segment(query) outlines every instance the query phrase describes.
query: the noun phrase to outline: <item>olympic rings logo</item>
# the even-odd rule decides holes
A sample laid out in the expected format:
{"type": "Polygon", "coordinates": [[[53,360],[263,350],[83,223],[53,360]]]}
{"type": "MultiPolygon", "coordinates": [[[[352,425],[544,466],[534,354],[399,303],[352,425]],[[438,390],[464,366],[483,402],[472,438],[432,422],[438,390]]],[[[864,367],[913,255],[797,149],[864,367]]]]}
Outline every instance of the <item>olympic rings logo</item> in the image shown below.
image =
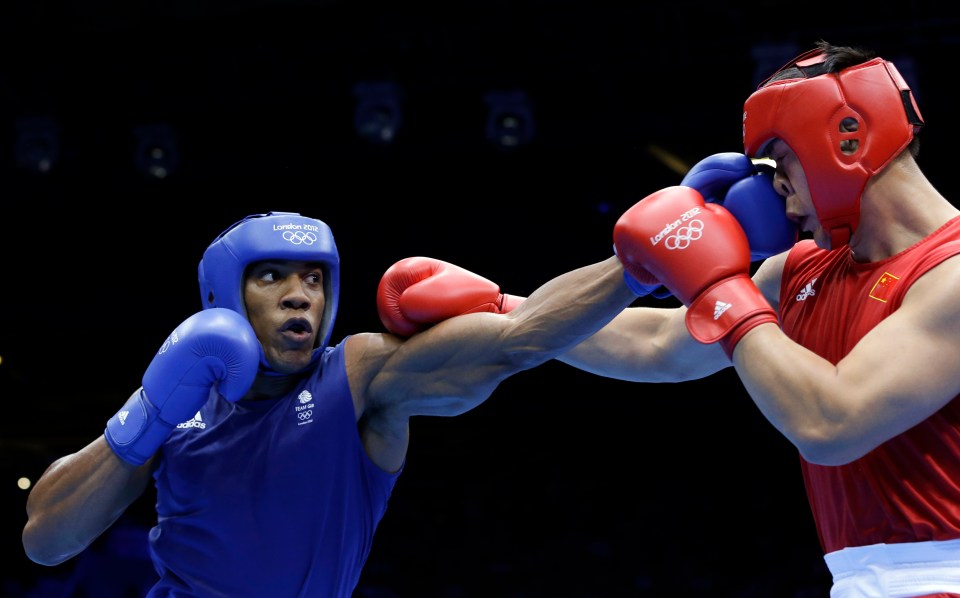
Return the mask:
{"type": "Polygon", "coordinates": [[[284,231],[283,235],[283,239],[295,245],[311,245],[317,242],[317,236],[313,232],[295,231],[284,231]]]}
{"type": "Polygon", "coordinates": [[[172,334],[166,339],[161,347],[158,351],[158,355],[164,354],[171,346],[179,341],[179,336],[177,330],[174,330],[172,334]]]}
{"type": "Polygon", "coordinates": [[[297,413],[297,417],[302,421],[306,421],[312,417],[312,410],[308,410],[297,413]]]}
{"type": "Polygon", "coordinates": [[[692,242],[701,238],[704,225],[699,219],[689,220],[688,225],[677,228],[675,234],[671,235],[664,240],[664,246],[669,250],[679,249],[680,250],[686,249],[692,242]]]}

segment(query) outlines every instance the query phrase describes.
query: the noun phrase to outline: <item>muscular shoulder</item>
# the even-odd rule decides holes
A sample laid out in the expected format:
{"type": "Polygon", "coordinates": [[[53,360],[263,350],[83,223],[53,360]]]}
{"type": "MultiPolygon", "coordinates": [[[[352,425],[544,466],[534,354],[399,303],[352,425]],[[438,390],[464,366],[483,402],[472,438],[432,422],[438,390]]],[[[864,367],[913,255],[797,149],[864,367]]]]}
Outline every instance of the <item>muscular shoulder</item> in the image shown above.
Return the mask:
{"type": "Polygon", "coordinates": [[[752,280],[773,308],[778,310],[781,281],[784,267],[788,251],[765,259],[757,268],[752,280]]]}
{"type": "Polygon", "coordinates": [[[921,304],[923,309],[934,310],[940,314],[946,314],[949,319],[954,319],[952,315],[960,313],[960,303],[957,302],[955,289],[960,285],[960,253],[947,258],[932,267],[921,275],[911,286],[904,298],[904,305],[912,305],[921,304]]]}
{"type": "Polygon", "coordinates": [[[398,472],[405,460],[408,443],[409,428],[405,417],[396,417],[391,409],[376,400],[370,390],[371,383],[383,370],[388,359],[404,345],[404,340],[391,334],[365,333],[352,336],[347,341],[345,349],[346,368],[363,444],[368,455],[377,466],[388,472],[398,472]]]}
{"type": "Polygon", "coordinates": [[[386,362],[403,344],[403,340],[391,334],[379,333],[361,333],[352,335],[345,341],[345,365],[350,386],[354,401],[358,408],[358,414],[363,412],[367,406],[369,385],[371,381],[381,370],[386,362]]]}

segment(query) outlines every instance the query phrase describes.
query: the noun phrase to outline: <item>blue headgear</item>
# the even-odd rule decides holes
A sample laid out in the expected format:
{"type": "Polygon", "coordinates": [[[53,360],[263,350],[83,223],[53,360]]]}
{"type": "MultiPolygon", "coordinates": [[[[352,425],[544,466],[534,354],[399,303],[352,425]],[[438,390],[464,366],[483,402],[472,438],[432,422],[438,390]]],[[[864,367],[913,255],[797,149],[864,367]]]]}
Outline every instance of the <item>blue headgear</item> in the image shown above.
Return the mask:
{"type": "MultiPolygon", "coordinates": [[[[337,311],[339,294],[339,256],[331,230],[324,222],[292,212],[270,212],[265,214],[250,215],[228,227],[208,246],[198,266],[199,282],[203,309],[218,307],[230,309],[247,317],[242,295],[245,269],[250,263],[266,260],[292,260],[322,263],[324,268],[325,309],[317,339],[314,361],[329,343],[337,311]]],[[[261,365],[267,366],[261,349],[261,365]]]]}

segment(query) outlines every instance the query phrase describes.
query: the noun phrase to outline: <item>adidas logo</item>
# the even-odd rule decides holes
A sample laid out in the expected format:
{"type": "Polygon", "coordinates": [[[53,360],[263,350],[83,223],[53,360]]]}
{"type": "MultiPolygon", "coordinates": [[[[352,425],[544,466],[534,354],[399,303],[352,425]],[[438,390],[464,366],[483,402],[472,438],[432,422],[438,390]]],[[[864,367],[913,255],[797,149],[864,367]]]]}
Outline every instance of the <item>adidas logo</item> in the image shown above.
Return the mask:
{"type": "Polygon", "coordinates": [[[187,421],[180,423],[176,427],[181,429],[190,428],[194,428],[205,429],[206,425],[202,420],[200,412],[198,411],[193,418],[187,421]]]}
{"type": "Polygon", "coordinates": [[[713,318],[715,321],[719,319],[725,311],[732,307],[732,304],[721,301],[718,300],[715,305],[713,318]]]}
{"type": "Polygon", "coordinates": [[[796,297],[796,301],[802,301],[816,294],[816,292],[813,287],[817,280],[817,278],[814,278],[798,293],[796,297]]]}
{"type": "Polygon", "coordinates": [[[126,420],[129,413],[129,411],[127,410],[123,410],[118,413],[118,418],[121,425],[121,426],[125,424],[125,420],[126,420]]]}

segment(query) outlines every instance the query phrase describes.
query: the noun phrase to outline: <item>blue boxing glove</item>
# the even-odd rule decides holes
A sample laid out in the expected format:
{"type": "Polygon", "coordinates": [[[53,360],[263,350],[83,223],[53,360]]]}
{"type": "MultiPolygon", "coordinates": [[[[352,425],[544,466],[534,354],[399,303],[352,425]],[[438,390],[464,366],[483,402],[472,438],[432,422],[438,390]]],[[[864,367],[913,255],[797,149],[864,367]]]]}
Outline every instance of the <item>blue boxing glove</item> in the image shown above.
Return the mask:
{"type": "Polygon", "coordinates": [[[756,169],[753,162],[746,155],[733,152],[725,152],[711,155],[696,163],[686,174],[680,184],[696,189],[707,203],[718,203],[722,204],[728,190],[734,183],[756,173],[756,169]]]}
{"type": "Polygon", "coordinates": [[[229,401],[237,401],[249,390],[257,373],[261,348],[258,340],[248,321],[238,313],[225,308],[211,308],[195,314],[179,325],[166,340],[144,373],[141,388],[134,392],[121,409],[107,421],[104,437],[111,448],[122,460],[134,465],[142,465],[156,452],[176,425],[188,420],[205,404],[213,386],[229,401]]]}
{"type": "MultiPolygon", "coordinates": [[[[633,272],[624,270],[624,279],[627,286],[633,293],[639,297],[650,295],[661,300],[669,297],[673,294],[664,286],[655,277],[640,266],[635,266],[633,272]]],[[[614,254],[617,255],[616,247],[614,244],[614,254]]]]}
{"type": "Polygon", "coordinates": [[[795,224],[786,217],[784,200],[773,188],[773,168],[766,164],[754,162],[744,154],[732,152],[712,154],[694,165],[681,181],[681,185],[691,187],[700,192],[706,202],[721,204],[736,217],[747,236],[750,248],[751,261],[762,260],[791,248],[798,241],[798,230],[795,224]]]}

